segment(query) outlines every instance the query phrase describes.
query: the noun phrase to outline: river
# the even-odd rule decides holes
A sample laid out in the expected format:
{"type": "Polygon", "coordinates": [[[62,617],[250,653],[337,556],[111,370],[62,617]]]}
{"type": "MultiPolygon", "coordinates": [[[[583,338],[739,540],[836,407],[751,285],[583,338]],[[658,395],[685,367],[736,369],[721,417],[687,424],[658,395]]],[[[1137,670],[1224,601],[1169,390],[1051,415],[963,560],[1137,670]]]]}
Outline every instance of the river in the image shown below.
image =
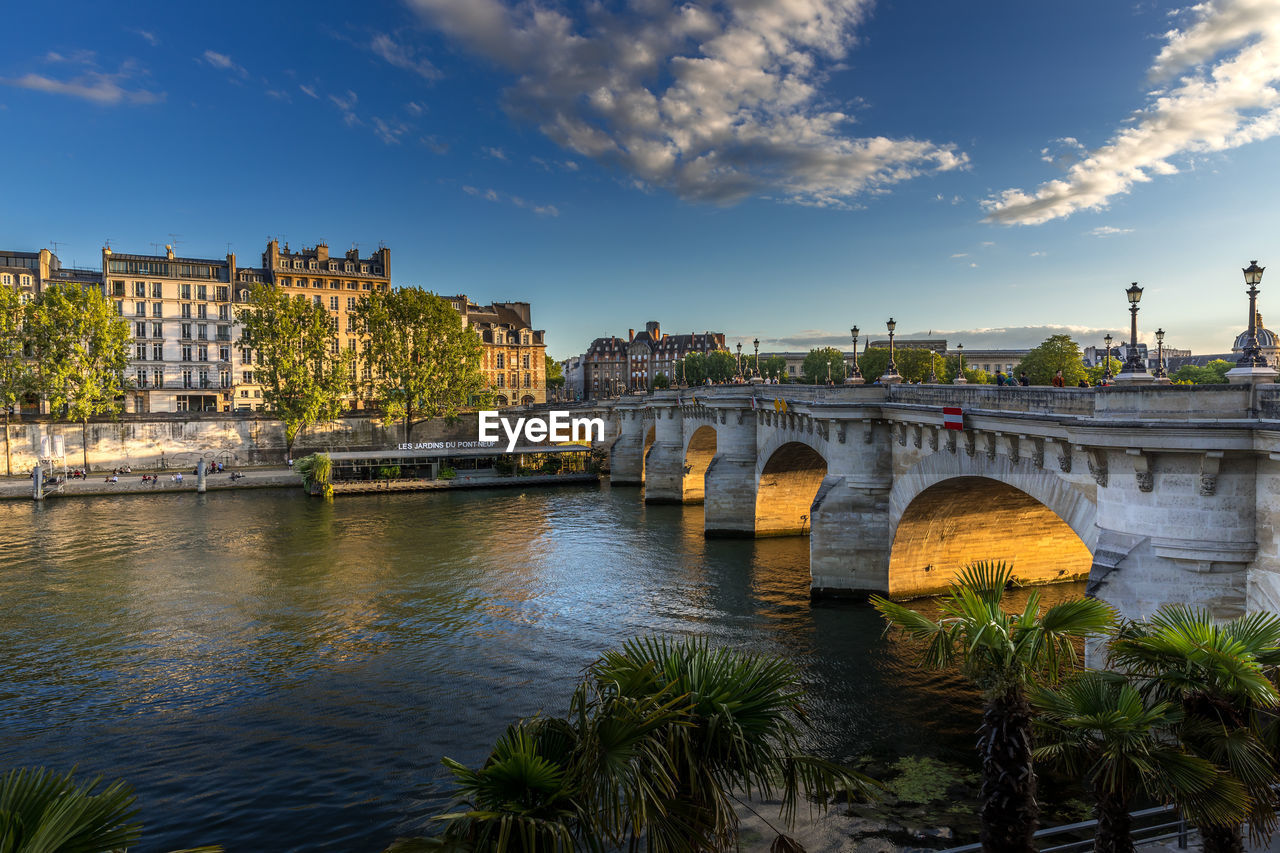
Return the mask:
{"type": "Polygon", "coordinates": [[[602,486],[339,497],[332,504],[287,490],[0,502],[0,594],[4,647],[0,662],[0,769],[34,764],[126,779],[136,788],[147,832],[134,851],[153,853],[201,843],[221,843],[230,851],[380,851],[397,836],[419,834],[447,802],[441,756],[476,764],[508,722],[524,714],[561,712],[584,666],[626,638],[640,634],[688,635],[789,658],[800,668],[811,699],[810,750],[840,761],[922,754],[973,769],[974,696],[953,677],[920,672],[868,605],[851,602],[810,606],[807,539],[705,540],[701,506],[643,505],[638,490],[602,486]]]}

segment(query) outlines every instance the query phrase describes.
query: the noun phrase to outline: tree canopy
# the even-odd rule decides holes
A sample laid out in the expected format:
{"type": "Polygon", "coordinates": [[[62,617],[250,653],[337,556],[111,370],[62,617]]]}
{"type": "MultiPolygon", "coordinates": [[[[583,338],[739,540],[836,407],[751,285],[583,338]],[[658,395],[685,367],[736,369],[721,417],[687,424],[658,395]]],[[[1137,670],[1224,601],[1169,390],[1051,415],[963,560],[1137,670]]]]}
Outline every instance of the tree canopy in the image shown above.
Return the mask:
{"type": "Polygon", "coordinates": [[[461,316],[447,300],[419,288],[402,288],[389,292],[374,292],[355,309],[356,325],[365,342],[362,356],[371,395],[379,404],[388,422],[401,421],[404,429],[404,441],[408,442],[413,425],[435,417],[453,418],[487,396],[487,383],[480,366],[484,346],[475,331],[464,327],[461,316]]]}
{"type": "Polygon", "coordinates": [[[719,350],[706,354],[706,366],[707,374],[713,382],[728,382],[738,375],[737,359],[728,352],[723,350],[719,350]]]}
{"type": "Polygon", "coordinates": [[[332,319],[326,309],[300,295],[292,297],[268,285],[257,285],[251,289],[249,299],[237,312],[242,328],[242,346],[253,349],[257,356],[255,374],[264,387],[263,396],[266,411],[284,423],[287,453],[291,456],[294,442],[305,428],[337,418],[345,409],[352,390],[351,373],[355,356],[350,350],[337,348],[332,319]]]}
{"type": "Polygon", "coordinates": [[[25,319],[27,311],[21,292],[9,287],[0,287],[0,407],[5,413],[5,452],[6,474],[12,476],[10,451],[9,426],[11,412],[19,405],[25,395],[32,387],[32,366],[25,353],[27,333],[25,319]]]}
{"type": "Polygon", "coordinates": [[[566,381],[564,376],[562,367],[560,363],[548,355],[544,356],[545,362],[545,369],[546,385],[547,389],[564,387],[566,381]]]}
{"type": "Polygon", "coordinates": [[[1053,335],[1031,350],[1019,363],[1014,371],[1014,376],[1026,371],[1031,385],[1051,385],[1055,372],[1059,370],[1063,372],[1064,386],[1071,387],[1078,385],[1079,381],[1087,376],[1079,346],[1069,335],[1053,335]]]}
{"type": "MultiPolygon", "coordinates": [[[[930,350],[916,347],[902,348],[895,348],[894,359],[899,373],[906,382],[925,382],[929,380],[931,364],[939,382],[947,381],[946,361],[942,355],[930,350]]],[[[859,365],[866,382],[871,383],[879,379],[886,371],[889,359],[889,350],[885,348],[870,348],[858,357],[859,365]]]]}
{"type": "MultiPolygon", "coordinates": [[[[96,289],[65,285],[47,287],[28,307],[25,320],[38,389],[47,399],[54,414],[65,413],[66,418],[82,423],[82,436],[87,436],[87,422],[91,417],[120,411],[118,398],[126,391],[125,373],[131,340],[129,324],[117,315],[114,306],[96,289]]],[[[88,468],[87,445],[84,449],[83,465],[88,468]]]]}
{"type": "Polygon", "coordinates": [[[1184,365],[1169,376],[1172,381],[1181,384],[1227,384],[1226,372],[1237,366],[1228,360],[1216,359],[1203,366],[1191,365],[1184,365]]]}
{"type": "Polygon", "coordinates": [[[812,349],[802,362],[801,373],[806,383],[824,385],[830,380],[835,384],[842,384],[846,376],[845,353],[832,347],[825,347],[812,349]]]}

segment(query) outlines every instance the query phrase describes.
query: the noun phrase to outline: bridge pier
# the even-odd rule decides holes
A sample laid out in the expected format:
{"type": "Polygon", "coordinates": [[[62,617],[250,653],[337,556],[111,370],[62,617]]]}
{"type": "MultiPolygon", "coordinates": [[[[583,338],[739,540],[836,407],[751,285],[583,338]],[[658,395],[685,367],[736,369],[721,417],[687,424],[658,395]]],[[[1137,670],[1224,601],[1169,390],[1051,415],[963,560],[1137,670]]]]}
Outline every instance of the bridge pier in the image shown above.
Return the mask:
{"type": "Polygon", "coordinates": [[[656,405],[649,407],[654,415],[655,437],[645,456],[644,475],[645,501],[652,503],[678,503],[683,501],[683,417],[674,399],[667,405],[656,405]]]}
{"type": "Polygon", "coordinates": [[[643,483],[644,461],[644,438],[647,424],[638,406],[621,403],[614,408],[616,418],[620,418],[619,433],[610,447],[610,482],[614,485],[639,485],[643,483]]]}
{"type": "Polygon", "coordinates": [[[707,537],[753,537],[755,533],[757,482],[757,433],[755,413],[739,403],[731,408],[722,408],[715,412],[719,420],[717,427],[717,451],[707,469],[705,477],[704,515],[704,532],[707,537]]]}
{"type": "Polygon", "coordinates": [[[857,596],[873,593],[888,594],[888,572],[893,541],[890,529],[889,497],[890,489],[886,486],[871,484],[853,485],[854,478],[828,475],[824,480],[813,503],[811,512],[812,526],[810,540],[811,598],[857,596]]]}

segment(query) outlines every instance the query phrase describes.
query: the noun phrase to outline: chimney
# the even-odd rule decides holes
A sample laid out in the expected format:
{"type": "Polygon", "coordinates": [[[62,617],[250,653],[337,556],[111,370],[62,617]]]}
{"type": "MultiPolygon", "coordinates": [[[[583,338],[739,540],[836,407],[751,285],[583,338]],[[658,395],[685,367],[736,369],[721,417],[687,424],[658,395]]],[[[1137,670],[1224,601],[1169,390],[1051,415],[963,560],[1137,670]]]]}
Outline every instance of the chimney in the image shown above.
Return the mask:
{"type": "Polygon", "coordinates": [[[628,330],[628,342],[631,342],[634,338],[635,331],[633,328],[628,330]]]}
{"type": "Polygon", "coordinates": [[[657,342],[661,340],[660,324],[656,321],[650,321],[646,323],[646,329],[652,341],[657,342]]]}

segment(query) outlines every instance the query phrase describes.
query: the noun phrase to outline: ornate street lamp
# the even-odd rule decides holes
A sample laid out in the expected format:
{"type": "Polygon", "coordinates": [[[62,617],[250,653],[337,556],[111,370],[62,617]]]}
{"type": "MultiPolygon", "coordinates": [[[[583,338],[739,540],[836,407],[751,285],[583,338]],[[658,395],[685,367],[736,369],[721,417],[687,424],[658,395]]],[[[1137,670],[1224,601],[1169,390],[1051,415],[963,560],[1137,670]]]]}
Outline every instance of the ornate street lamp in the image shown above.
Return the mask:
{"type": "Polygon", "coordinates": [[[928,384],[937,384],[936,363],[936,353],[930,350],[930,374],[928,384]]]}
{"type": "Polygon", "coordinates": [[[737,370],[738,378],[742,379],[742,362],[741,358],[742,344],[740,340],[737,344],[737,370]]]}
{"type": "Polygon", "coordinates": [[[896,327],[896,321],[891,317],[886,323],[889,339],[889,360],[885,373],[880,380],[882,384],[893,384],[901,382],[902,378],[898,373],[894,356],[894,334],[896,327]]]}
{"type": "Polygon", "coordinates": [[[1258,266],[1255,259],[1248,268],[1243,268],[1242,271],[1249,288],[1247,292],[1250,298],[1247,338],[1240,358],[1237,362],[1237,367],[1268,367],[1265,357],[1261,355],[1257,338],[1256,315],[1256,306],[1257,286],[1260,282],[1265,268],[1258,266]]]}
{"type": "Polygon", "coordinates": [[[759,363],[758,359],[759,355],[759,340],[757,337],[753,342],[755,354],[754,357],[755,364],[753,372],[753,375],[758,376],[760,375],[759,368],[759,363]]]}
{"type": "Polygon", "coordinates": [[[1108,333],[1104,338],[1105,345],[1104,364],[1104,372],[1103,377],[1104,381],[1112,379],[1112,375],[1110,371],[1110,362],[1111,358],[1110,353],[1113,337],[1108,333]]]}
{"type": "Polygon", "coordinates": [[[1163,360],[1163,342],[1165,334],[1163,328],[1158,328],[1155,334],[1158,347],[1157,364],[1153,375],[1158,379],[1167,377],[1166,376],[1163,360]]]}
{"type": "Polygon", "coordinates": [[[853,342],[853,362],[851,370],[845,381],[845,385],[859,385],[865,382],[858,363],[858,342],[860,329],[856,326],[851,327],[851,334],[853,342]]]}
{"type": "Polygon", "coordinates": [[[953,381],[953,384],[967,384],[963,364],[963,343],[957,344],[958,368],[957,374],[953,381]]]}
{"type": "Polygon", "coordinates": [[[1119,380],[1147,379],[1147,369],[1139,355],[1137,343],[1137,324],[1136,320],[1143,289],[1134,281],[1129,288],[1125,291],[1130,305],[1131,321],[1131,333],[1127,357],[1120,373],[1119,380]]]}

